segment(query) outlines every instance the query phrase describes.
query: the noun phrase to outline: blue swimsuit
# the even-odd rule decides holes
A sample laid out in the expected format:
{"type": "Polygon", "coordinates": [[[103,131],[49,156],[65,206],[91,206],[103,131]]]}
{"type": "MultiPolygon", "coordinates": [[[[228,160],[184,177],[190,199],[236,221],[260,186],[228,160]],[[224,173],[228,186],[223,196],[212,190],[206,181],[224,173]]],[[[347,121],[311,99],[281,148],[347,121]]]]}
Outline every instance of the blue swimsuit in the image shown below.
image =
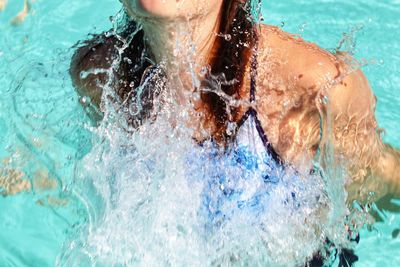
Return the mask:
{"type": "MultiPolygon", "coordinates": [[[[223,154],[214,142],[203,143],[202,149],[210,151],[204,155],[200,161],[202,177],[207,179],[202,198],[202,214],[206,219],[205,223],[207,231],[213,231],[235,218],[245,218],[246,224],[259,225],[262,219],[268,212],[269,207],[279,201],[294,212],[303,205],[312,207],[319,201],[320,193],[317,189],[315,194],[308,191],[306,196],[301,194],[304,190],[304,183],[300,174],[290,166],[285,166],[279,156],[270,143],[254,108],[250,107],[237,124],[237,129],[235,137],[226,151],[223,154]]],[[[329,253],[339,258],[339,266],[351,266],[358,259],[352,250],[342,249],[340,253],[335,249],[329,253]]],[[[257,62],[254,56],[252,64],[250,94],[250,102],[254,104],[256,92],[257,62]]],[[[313,259],[304,265],[316,267],[324,266],[324,257],[317,252],[313,259]]],[[[312,171],[309,175],[321,175],[312,171]]],[[[331,246],[328,239],[326,245],[331,246]]],[[[198,160],[194,165],[199,165],[198,160]]]]}
{"type": "MultiPolygon", "coordinates": [[[[296,192],[301,188],[296,188],[300,183],[296,184],[296,180],[301,181],[294,171],[288,175],[280,158],[269,142],[267,137],[257,116],[257,111],[251,106],[237,124],[237,130],[233,140],[227,149],[222,155],[215,144],[211,142],[202,145],[202,149],[210,151],[208,155],[203,157],[204,162],[200,163],[203,175],[208,182],[203,194],[203,211],[207,213],[209,220],[208,225],[212,227],[218,226],[236,216],[244,216],[251,222],[256,223],[265,212],[270,204],[270,192],[280,184],[284,183],[288,193],[282,199],[291,205],[296,205],[296,192]]],[[[252,63],[250,94],[250,102],[255,103],[256,88],[257,64],[255,58],[252,63]]]]}

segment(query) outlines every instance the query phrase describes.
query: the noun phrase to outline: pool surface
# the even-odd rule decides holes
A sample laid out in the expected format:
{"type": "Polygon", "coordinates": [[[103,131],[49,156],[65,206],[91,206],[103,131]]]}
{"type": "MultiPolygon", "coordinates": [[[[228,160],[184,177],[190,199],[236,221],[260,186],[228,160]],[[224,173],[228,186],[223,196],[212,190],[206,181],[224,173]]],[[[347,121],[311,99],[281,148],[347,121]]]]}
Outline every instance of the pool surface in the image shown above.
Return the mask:
{"type": "MultiPolygon", "coordinates": [[[[75,192],[76,184],[84,183],[79,177],[102,171],[93,170],[87,174],[82,174],[85,157],[92,148],[94,130],[82,107],[70,81],[68,70],[74,43],[87,38],[89,33],[98,33],[111,28],[110,18],[121,9],[119,1],[113,0],[42,0],[32,1],[30,13],[21,25],[11,25],[10,21],[23,7],[23,0],[10,1],[0,17],[0,186],[4,176],[11,176],[23,192],[12,196],[0,197],[0,266],[30,266],[34,267],[51,266],[68,266],[69,258],[86,253],[84,249],[75,255],[75,249],[81,245],[80,230],[91,231],[86,225],[105,215],[100,213],[102,203],[97,207],[81,198],[82,192],[75,192]],[[25,186],[20,179],[29,180],[33,190],[24,191],[25,186]]],[[[352,52],[357,59],[367,63],[363,68],[378,99],[376,115],[380,126],[385,129],[384,140],[396,147],[400,147],[400,67],[400,2],[396,0],[318,0],[312,1],[300,0],[263,0],[262,11],[265,23],[281,26],[284,30],[299,34],[305,39],[317,43],[324,48],[333,51],[342,43],[341,49],[352,52]]],[[[360,259],[355,266],[397,266],[400,262],[400,215],[382,211],[381,215],[385,220],[373,225],[372,229],[362,229],[360,243],[355,249],[360,259]]],[[[103,246],[100,251],[118,250],[121,255],[126,255],[127,251],[120,251],[115,247],[119,242],[117,238],[113,247],[103,246]]],[[[109,229],[99,227],[97,231],[103,231],[106,239],[109,229]]],[[[129,238],[124,239],[122,232],[120,242],[130,242],[129,238]]],[[[95,195],[89,185],[86,193],[95,195]]],[[[83,260],[78,266],[91,266],[83,260]]],[[[108,266],[112,265],[113,259],[109,259],[108,266]]],[[[109,222],[118,221],[118,216],[109,222]]],[[[101,244],[101,239],[92,239],[101,244]]],[[[123,262],[113,266],[124,266],[123,262]]],[[[123,226],[115,224],[116,229],[123,226]]]]}

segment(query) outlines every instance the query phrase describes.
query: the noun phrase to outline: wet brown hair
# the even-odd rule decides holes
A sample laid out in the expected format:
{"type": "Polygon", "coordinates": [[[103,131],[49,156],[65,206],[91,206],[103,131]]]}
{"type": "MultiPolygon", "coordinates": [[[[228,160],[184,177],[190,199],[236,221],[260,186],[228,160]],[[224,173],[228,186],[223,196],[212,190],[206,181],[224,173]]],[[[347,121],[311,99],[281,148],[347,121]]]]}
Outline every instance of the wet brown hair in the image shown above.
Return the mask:
{"type": "MultiPolygon", "coordinates": [[[[215,92],[215,84],[219,85],[226,95],[239,98],[239,91],[242,86],[245,72],[251,57],[251,51],[256,42],[257,36],[255,29],[255,21],[251,13],[254,4],[252,0],[223,0],[219,18],[217,32],[218,36],[213,46],[211,55],[208,64],[212,70],[201,86],[208,89],[201,92],[201,97],[207,112],[207,123],[213,123],[213,137],[220,141],[224,141],[226,136],[226,126],[229,119],[236,120],[237,108],[227,106],[226,102],[215,92]],[[228,83],[221,83],[216,77],[222,77],[221,73],[227,81],[236,81],[228,83]],[[227,114],[232,114],[231,119],[227,114]]],[[[114,30],[101,34],[93,35],[91,39],[78,44],[78,48],[73,56],[70,73],[76,85],[83,87],[91,82],[79,81],[79,72],[94,66],[111,64],[104,61],[112,62],[117,52],[116,47],[122,46],[121,39],[133,38],[128,48],[123,51],[119,68],[115,72],[115,80],[113,85],[121,103],[129,103],[128,98],[137,98],[136,91],[131,89],[139,86],[145,71],[151,64],[146,58],[146,45],[144,41],[144,34],[135,21],[126,16],[117,30],[119,37],[114,34],[114,30]]],[[[130,125],[139,126],[142,120],[148,118],[148,110],[152,108],[153,92],[146,92],[139,96],[143,109],[139,114],[129,117],[130,125]]],[[[87,87],[85,91],[91,91],[87,87]]]]}
{"type": "MultiPolygon", "coordinates": [[[[240,98],[239,91],[243,84],[244,76],[248,64],[251,57],[251,51],[257,41],[257,37],[254,18],[251,15],[252,1],[228,0],[224,0],[221,10],[218,32],[220,36],[215,42],[212,51],[212,56],[209,62],[212,75],[219,75],[223,73],[227,81],[236,81],[232,83],[221,84],[221,88],[224,93],[235,98],[240,98]]],[[[237,108],[231,107],[219,96],[212,92],[202,93],[202,99],[209,112],[208,113],[215,125],[215,129],[214,138],[220,141],[224,140],[226,136],[226,125],[229,120],[237,121],[237,108]],[[231,118],[228,117],[230,112],[231,118]]]]}

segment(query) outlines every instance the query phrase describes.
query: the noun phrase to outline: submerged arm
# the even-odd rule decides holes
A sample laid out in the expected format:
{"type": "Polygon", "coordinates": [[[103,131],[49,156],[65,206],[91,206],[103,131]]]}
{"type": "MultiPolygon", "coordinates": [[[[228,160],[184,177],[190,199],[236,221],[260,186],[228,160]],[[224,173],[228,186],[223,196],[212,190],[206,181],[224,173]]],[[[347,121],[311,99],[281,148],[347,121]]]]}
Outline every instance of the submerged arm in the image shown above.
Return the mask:
{"type": "Polygon", "coordinates": [[[387,190],[387,194],[391,195],[396,198],[400,198],[400,151],[385,143],[381,151],[380,156],[378,160],[375,164],[372,169],[372,176],[379,177],[386,182],[388,187],[387,190]]]}
{"type": "Polygon", "coordinates": [[[362,72],[358,70],[345,77],[342,82],[333,88],[329,94],[332,123],[331,135],[335,150],[335,154],[340,157],[344,158],[347,164],[352,180],[348,187],[349,196],[349,200],[356,199],[365,202],[372,202],[389,195],[395,198],[400,198],[400,152],[389,145],[382,142],[374,113],[376,101],[366,78],[362,72]]]}

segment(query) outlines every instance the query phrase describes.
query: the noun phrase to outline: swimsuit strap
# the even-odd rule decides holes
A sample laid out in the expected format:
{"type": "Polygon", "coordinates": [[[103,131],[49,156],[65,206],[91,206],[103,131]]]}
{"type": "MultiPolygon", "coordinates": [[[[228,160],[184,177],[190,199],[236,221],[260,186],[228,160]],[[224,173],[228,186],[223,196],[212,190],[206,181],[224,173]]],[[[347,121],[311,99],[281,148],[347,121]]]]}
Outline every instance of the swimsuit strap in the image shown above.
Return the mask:
{"type": "Polygon", "coordinates": [[[251,66],[250,74],[251,78],[250,85],[250,102],[253,103],[255,102],[256,98],[256,92],[257,80],[258,70],[257,72],[258,66],[257,56],[258,52],[258,43],[256,43],[252,53],[251,66]]]}
{"type": "MultiPolygon", "coordinates": [[[[284,163],[269,141],[267,136],[265,132],[257,115],[257,111],[252,107],[251,107],[240,123],[239,128],[247,118],[248,116],[252,115],[254,118],[257,130],[266,148],[272,157],[280,166],[284,163]]],[[[256,99],[257,75],[258,77],[258,63],[257,59],[258,51],[258,41],[254,47],[251,62],[251,67],[250,74],[251,78],[250,85],[250,103],[255,103],[256,99]]]]}

